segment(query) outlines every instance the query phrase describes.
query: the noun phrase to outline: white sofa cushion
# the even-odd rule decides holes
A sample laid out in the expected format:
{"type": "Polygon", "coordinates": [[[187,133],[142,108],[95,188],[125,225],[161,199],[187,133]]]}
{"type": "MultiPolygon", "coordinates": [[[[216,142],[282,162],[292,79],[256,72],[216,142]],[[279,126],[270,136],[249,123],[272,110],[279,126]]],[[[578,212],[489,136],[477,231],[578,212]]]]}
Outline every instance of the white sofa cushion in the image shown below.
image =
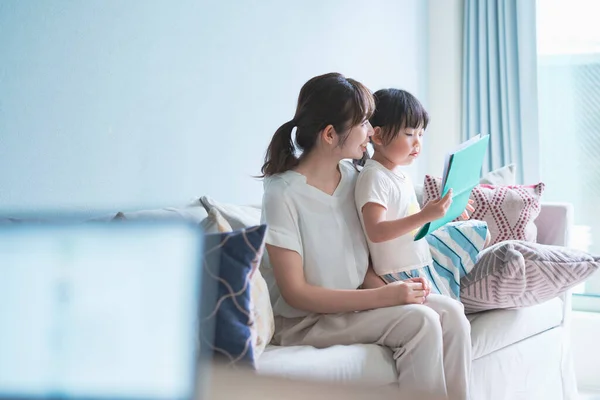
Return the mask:
{"type": "MultiPolygon", "coordinates": [[[[314,380],[337,381],[357,381],[375,384],[393,384],[397,378],[391,350],[377,345],[358,344],[345,346],[340,345],[323,349],[319,349],[309,346],[291,346],[285,347],[269,345],[261,356],[257,363],[258,373],[283,376],[289,378],[302,378],[314,380]]],[[[475,360],[558,326],[563,322],[563,301],[559,298],[555,298],[547,302],[525,308],[488,311],[469,315],[473,350],[472,357],[475,360]]]]}
{"type": "Polygon", "coordinates": [[[467,316],[471,323],[472,356],[474,360],[530,337],[560,325],[563,319],[563,301],[559,298],[555,298],[546,302],[534,306],[515,309],[494,310],[471,314],[467,316]]]}
{"type": "Polygon", "coordinates": [[[284,376],[282,377],[326,381],[359,382],[380,385],[392,384],[397,382],[396,370],[390,349],[372,344],[359,344],[346,346],[339,345],[323,349],[319,349],[309,346],[293,346],[285,347],[269,345],[262,354],[257,363],[258,372],[262,374],[284,376]]]}

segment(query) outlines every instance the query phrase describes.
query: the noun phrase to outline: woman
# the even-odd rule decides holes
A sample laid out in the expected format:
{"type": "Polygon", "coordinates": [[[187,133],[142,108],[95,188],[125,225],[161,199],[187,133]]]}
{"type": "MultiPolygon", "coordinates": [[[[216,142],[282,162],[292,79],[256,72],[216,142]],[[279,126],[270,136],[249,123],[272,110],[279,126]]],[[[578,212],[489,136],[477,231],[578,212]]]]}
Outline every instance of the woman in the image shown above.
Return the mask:
{"type": "Polygon", "coordinates": [[[295,116],[276,131],[268,148],[262,171],[265,178],[262,217],[268,228],[266,246],[272,270],[264,272],[270,286],[276,325],[274,341],[281,345],[309,345],[317,347],[363,343],[381,344],[392,349],[397,368],[399,387],[405,398],[467,399],[471,360],[470,326],[459,303],[440,295],[430,294],[426,279],[415,278],[386,285],[369,266],[368,248],[354,203],[354,187],[358,173],[347,159],[361,159],[373,130],[368,121],[374,110],[374,102],[370,91],[360,83],[335,72],[311,78],[301,89],[295,116]],[[303,152],[297,158],[292,135],[296,127],[296,145],[303,152]]]}

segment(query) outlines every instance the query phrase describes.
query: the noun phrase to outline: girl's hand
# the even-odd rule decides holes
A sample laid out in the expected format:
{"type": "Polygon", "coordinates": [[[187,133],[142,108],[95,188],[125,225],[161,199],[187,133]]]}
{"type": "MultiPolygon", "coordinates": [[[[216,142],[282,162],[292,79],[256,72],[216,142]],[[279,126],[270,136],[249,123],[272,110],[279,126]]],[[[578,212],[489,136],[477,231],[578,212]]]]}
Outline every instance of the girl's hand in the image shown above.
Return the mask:
{"type": "Polygon", "coordinates": [[[471,205],[475,202],[471,199],[469,199],[465,211],[462,213],[460,218],[463,220],[468,220],[470,217],[470,213],[473,213],[475,210],[475,208],[471,205]]]}
{"type": "Polygon", "coordinates": [[[391,306],[411,304],[422,304],[425,299],[425,291],[421,282],[413,282],[406,280],[408,281],[401,281],[390,283],[378,289],[382,294],[384,302],[387,306],[391,306]]]}
{"type": "Polygon", "coordinates": [[[430,293],[431,291],[431,287],[430,283],[426,278],[422,277],[414,277],[416,278],[412,278],[405,280],[407,281],[417,283],[421,283],[425,293],[424,297],[426,298],[430,293]]]}
{"type": "Polygon", "coordinates": [[[422,216],[423,215],[424,219],[430,222],[443,217],[446,213],[452,202],[452,190],[450,189],[445,196],[440,199],[430,201],[425,205],[421,211],[422,216]]]}

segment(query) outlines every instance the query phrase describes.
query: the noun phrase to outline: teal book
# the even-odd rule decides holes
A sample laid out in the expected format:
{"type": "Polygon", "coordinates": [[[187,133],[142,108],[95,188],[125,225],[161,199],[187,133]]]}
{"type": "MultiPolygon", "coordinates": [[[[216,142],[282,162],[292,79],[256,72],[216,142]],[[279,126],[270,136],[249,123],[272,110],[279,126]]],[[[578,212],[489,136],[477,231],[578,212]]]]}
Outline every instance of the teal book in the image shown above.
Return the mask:
{"type": "Polygon", "coordinates": [[[445,216],[437,220],[432,221],[424,225],[415,236],[414,240],[416,241],[421,239],[430,233],[459,217],[465,211],[472,190],[479,184],[483,162],[489,146],[489,134],[484,136],[478,135],[461,144],[458,148],[453,151],[446,156],[442,178],[442,198],[451,188],[453,191],[452,202],[445,216]]]}

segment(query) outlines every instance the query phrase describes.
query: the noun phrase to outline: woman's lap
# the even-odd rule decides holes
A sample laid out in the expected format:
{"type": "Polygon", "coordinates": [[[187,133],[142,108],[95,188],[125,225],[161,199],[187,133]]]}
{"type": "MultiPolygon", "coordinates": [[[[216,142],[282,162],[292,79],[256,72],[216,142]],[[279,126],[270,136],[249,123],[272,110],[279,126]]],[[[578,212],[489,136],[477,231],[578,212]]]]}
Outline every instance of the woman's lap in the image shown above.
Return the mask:
{"type": "Polygon", "coordinates": [[[383,344],[382,340],[392,329],[400,331],[394,341],[398,341],[397,346],[402,346],[401,342],[410,340],[415,325],[422,324],[424,319],[431,323],[439,323],[439,316],[440,312],[463,307],[459,303],[447,296],[435,294],[430,294],[425,304],[414,304],[380,308],[366,311],[332,314],[314,314],[304,317],[291,319],[278,316],[275,320],[275,334],[274,343],[287,346],[296,345],[309,345],[317,347],[327,347],[335,345],[366,344],[383,344]]]}

